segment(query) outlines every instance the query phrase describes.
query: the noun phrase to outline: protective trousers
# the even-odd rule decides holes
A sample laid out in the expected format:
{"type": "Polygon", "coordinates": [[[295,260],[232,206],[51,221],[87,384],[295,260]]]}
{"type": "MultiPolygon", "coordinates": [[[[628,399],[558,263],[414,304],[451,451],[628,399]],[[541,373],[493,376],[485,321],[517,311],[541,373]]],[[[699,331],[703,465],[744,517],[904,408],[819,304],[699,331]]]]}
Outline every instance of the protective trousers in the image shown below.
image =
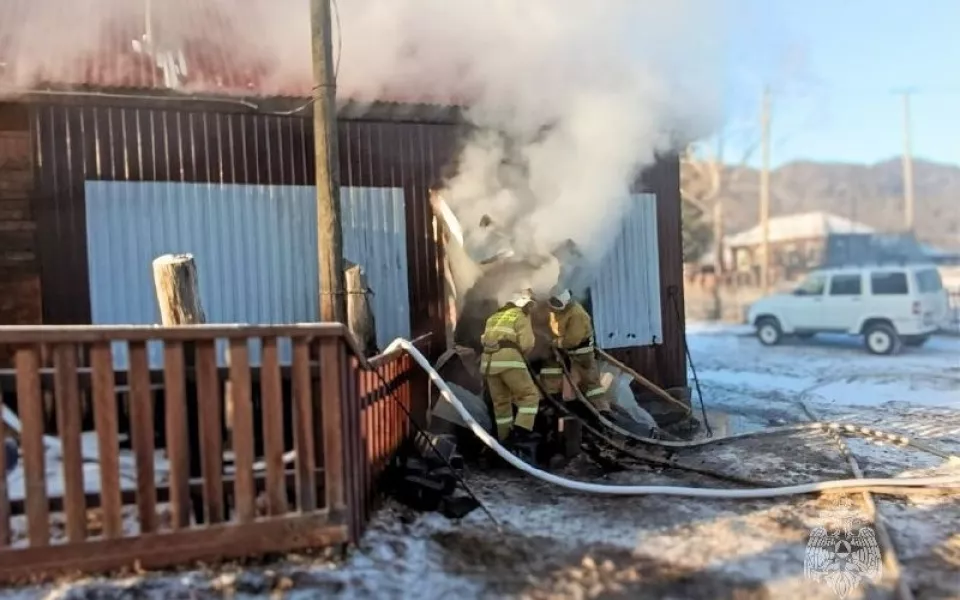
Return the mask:
{"type": "MultiPolygon", "coordinates": [[[[600,374],[592,348],[589,352],[581,353],[572,352],[569,354],[570,360],[570,372],[578,381],[577,386],[579,390],[588,401],[599,411],[610,410],[610,403],[606,393],[600,382],[600,374]]],[[[547,393],[554,395],[562,392],[564,374],[561,365],[553,359],[546,362],[540,372],[541,380],[547,393]]]]}
{"type": "Polygon", "coordinates": [[[560,364],[556,360],[550,359],[546,359],[540,369],[539,375],[542,385],[546,393],[552,396],[559,396],[563,391],[564,371],[560,364]]]}
{"type": "Polygon", "coordinates": [[[490,395],[493,406],[497,429],[498,438],[502,440],[506,439],[514,425],[529,431],[533,431],[539,405],[540,394],[527,368],[509,368],[485,374],[485,383],[490,395]],[[515,420],[513,410],[516,405],[517,412],[515,420]]]}

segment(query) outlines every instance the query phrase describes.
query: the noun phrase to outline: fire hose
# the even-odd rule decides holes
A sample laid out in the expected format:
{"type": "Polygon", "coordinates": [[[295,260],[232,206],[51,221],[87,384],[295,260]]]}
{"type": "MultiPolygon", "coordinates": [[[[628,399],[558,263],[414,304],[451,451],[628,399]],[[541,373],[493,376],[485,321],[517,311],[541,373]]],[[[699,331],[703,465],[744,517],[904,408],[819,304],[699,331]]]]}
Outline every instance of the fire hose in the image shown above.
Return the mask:
{"type": "MultiPolygon", "coordinates": [[[[734,440],[802,432],[821,432],[831,435],[859,436],[877,442],[883,442],[903,446],[907,446],[946,460],[957,460],[956,456],[948,454],[928,445],[903,435],[879,430],[864,426],[846,423],[820,421],[768,428],[721,437],[690,441],[665,440],[642,436],[627,430],[613,423],[600,414],[586,398],[572,380],[572,374],[559,354],[557,358],[567,380],[580,401],[604,427],[622,436],[639,443],[669,448],[694,448],[734,440]]],[[[602,353],[603,357],[608,357],[607,353],[602,353]]],[[[627,373],[636,376],[631,372],[627,373]]]]}
{"type": "Polygon", "coordinates": [[[392,342],[384,352],[390,353],[402,350],[409,354],[426,373],[445,399],[450,403],[470,429],[481,441],[507,463],[524,472],[546,482],[576,491],[595,494],[628,496],[647,495],[723,499],[757,499],[823,492],[832,490],[860,489],[877,487],[910,488],[940,488],[960,486],[960,476],[948,476],[909,478],[885,478],[833,480],[788,486],[754,489],[727,489],[674,486],[625,486],[598,484],[568,479],[536,468],[523,461],[507,450],[477,422],[435,370],[425,356],[408,340],[398,338],[392,342]]]}

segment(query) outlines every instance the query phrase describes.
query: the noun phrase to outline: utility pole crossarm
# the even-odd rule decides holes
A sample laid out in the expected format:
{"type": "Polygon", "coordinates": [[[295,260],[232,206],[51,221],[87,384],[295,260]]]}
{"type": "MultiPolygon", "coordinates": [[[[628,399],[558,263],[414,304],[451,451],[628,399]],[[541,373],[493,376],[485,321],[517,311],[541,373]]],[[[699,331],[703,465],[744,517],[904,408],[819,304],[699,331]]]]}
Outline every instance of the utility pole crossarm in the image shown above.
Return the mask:
{"type": "Polygon", "coordinates": [[[313,100],[317,219],[320,321],[346,323],[346,303],[343,264],[336,103],[336,85],[333,67],[330,0],[311,0],[311,21],[314,83],[313,100]]]}

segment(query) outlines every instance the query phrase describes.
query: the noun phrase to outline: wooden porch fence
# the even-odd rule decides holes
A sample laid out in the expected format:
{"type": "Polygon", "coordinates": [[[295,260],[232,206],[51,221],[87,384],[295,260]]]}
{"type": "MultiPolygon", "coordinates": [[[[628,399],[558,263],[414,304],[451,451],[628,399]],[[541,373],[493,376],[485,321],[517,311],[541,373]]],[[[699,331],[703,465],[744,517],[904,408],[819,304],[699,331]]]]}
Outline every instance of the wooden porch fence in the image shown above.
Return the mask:
{"type": "Polygon", "coordinates": [[[377,481],[398,446],[410,433],[406,411],[421,412],[428,379],[406,354],[382,355],[366,362],[346,329],[339,324],[310,325],[149,327],[73,326],[0,327],[0,347],[9,347],[15,356],[13,368],[0,371],[4,403],[16,409],[20,423],[18,432],[0,422],[0,439],[13,434],[20,444],[21,468],[0,479],[0,583],[68,573],[107,571],[127,567],[156,568],[356,542],[377,501],[377,481]],[[129,449],[123,449],[118,431],[118,394],[129,395],[129,449]],[[53,398],[57,436],[44,436],[44,397],[53,398]],[[91,399],[95,431],[82,433],[80,396],[91,399]],[[226,436],[224,399],[232,405],[230,435],[226,436]],[[128,358],[125,368],[116,368],[118,347],[128,358]],[[251,359],[259,343],[259,361],[251,359]],[[283,360],[281,347],[291,348],[283,360]]]}

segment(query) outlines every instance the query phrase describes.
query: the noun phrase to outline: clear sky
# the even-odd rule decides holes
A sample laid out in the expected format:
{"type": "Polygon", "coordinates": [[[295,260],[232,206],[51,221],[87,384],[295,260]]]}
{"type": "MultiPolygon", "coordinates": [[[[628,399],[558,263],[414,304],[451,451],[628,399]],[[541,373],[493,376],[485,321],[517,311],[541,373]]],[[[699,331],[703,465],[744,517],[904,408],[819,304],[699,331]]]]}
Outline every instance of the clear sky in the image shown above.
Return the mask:
{"type": "MultiPolygon", "coordinates": [[[[741,0],[752,5],[750,21],[740,20],[733,42],[735,53],[729,98],[732,123],[724,151],[726,161],[741,161],[744,147],[752,145],[758,137],[759,98],[764,81],[773,87],[772,141],[772,165],[803,159],[871,163],[897,156],[902,151],[902,98],[892,93],[899,88],[916,88],[911,103],[913,148],[915,156],[960,165],[960,0],[741,0]]],[[[756,152],[749,162],[756,164],[760,155],[756,152]]]]}

